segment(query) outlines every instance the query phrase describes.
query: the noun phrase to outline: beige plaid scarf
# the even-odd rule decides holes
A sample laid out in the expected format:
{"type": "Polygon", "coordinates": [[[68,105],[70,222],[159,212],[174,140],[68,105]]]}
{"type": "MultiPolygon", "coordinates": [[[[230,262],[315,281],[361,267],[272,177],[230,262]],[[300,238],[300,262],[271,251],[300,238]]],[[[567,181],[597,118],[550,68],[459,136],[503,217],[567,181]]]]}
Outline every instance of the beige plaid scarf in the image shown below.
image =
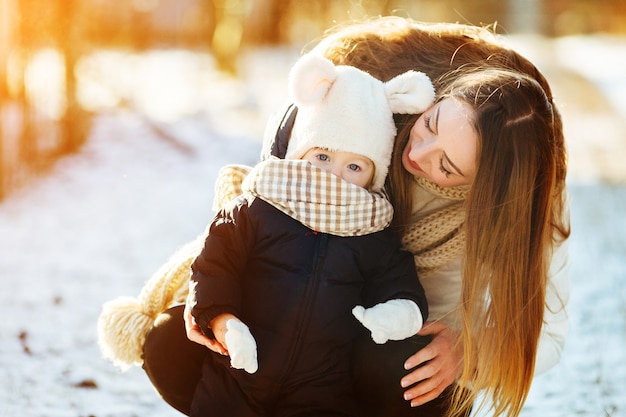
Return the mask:
{"type": "Polygon", "coordinates": [[[240,165],[230,165],[221,169],[217,183],[214,208],[218,208],[234,197],[244,192],[262,199],[281,211],[313,230],[340,236],[355,236],[364,235],[379,231],[389,226],[393,216],[393,208],[384,194],[372,193],[365,189],[350,183],[324,170],[315,167],[306,161],[271,158],[252,168],[240,165]]]}

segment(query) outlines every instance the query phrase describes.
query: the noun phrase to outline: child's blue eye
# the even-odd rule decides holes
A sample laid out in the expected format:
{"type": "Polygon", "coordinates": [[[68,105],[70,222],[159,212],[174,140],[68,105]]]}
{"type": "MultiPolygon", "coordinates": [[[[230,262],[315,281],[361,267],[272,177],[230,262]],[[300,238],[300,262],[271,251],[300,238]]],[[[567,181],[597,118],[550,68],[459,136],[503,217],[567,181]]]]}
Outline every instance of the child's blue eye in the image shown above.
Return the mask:
{"type": "Polygon", "coordinates": [[[348,167],[350,170],[355,171],[360,171],[360,166],[356,164],[349,164],[348,167]]]}
{"type": "Polygon", "coordinates": [[[328,161],[329,159],[329,157],[325,154],[320,154],[316,157],[321,161],[328,161]]]}

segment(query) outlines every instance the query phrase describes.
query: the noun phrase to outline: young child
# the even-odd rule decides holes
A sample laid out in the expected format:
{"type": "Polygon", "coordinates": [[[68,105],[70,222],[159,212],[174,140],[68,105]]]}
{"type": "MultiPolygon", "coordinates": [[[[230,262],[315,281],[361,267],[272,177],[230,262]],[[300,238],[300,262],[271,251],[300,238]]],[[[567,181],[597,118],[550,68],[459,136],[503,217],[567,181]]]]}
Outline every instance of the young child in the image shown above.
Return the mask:
{"type": "Polygon", "coordinates": [[[223,168],[217,188],[241,190],[241,195],[224,205],[210,225],[203,250],[193,263],[188,302],[195,321],[209,338],[215,339],[223,355],[212,353],[206,357],[191,408],[191,416],[355,416],[360,415],[350,379],[350,351],[357,336],[365,326],[376,343],[407,338],[418,332],[427,316],[426,298],[416,275],[413,256],[400,250],[399,239],[389,227],[394,212],[383,191],[395,135],[392,113],[420,113],[431,104],[435,93],[426,75],[410,71],[384,83],[353,67],[336,66],[318,55],[305,55],[292,69],[289,83],[298,114],[285,160],[271,158],[250,169],[236,165],[223,168]]]}

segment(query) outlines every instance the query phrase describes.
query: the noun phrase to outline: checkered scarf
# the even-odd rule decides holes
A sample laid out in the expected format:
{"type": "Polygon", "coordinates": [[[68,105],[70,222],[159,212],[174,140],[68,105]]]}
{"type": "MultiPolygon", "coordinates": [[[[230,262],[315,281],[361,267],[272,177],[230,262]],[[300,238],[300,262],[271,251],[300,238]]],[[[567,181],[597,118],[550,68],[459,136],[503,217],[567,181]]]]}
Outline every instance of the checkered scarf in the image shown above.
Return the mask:
{"type": "Polygon", "coordinates": [[[228,165],[221,170],[216,191],[217,207],[242,192],[248,193],[265,201],[313,230],[340,236],[355,236],[364,235],[379,231],[389,226],[393,216],[393,208],[384,194],[371,192],[363,188],[350,183],[326,171],[313,166],[306,161],[271,158],[252,168],[239,165],[228,165]]]}

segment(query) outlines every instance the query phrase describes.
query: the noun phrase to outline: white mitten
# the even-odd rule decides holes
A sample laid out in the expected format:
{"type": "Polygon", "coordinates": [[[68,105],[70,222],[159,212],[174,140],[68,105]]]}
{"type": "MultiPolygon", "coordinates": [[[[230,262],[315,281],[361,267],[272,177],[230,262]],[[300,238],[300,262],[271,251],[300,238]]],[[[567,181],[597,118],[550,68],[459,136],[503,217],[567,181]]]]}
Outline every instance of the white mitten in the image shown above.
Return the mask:
{"type": "Polygon", "coordinates": [[[367,309],[361,306],[357,306],[353,308],[352,313],[371,333],[373,341],[378,344],[383,344],[389,340],[402,340],[414,335],[421,329],[423,322],[422,316],[418,306],[412,301],[404,299],[394,299],[367,309]]]}
{"type": "Polygon", "coordinates": [[[238,369],[243,369],[250,374],[255,373],[258,369],[256,341],[250,332],[248,327],[242,322],[234,319],[229,319],[226,323],[227,330],[225,334],[225,340],[230,357],[232,367],[238,369]]]}

